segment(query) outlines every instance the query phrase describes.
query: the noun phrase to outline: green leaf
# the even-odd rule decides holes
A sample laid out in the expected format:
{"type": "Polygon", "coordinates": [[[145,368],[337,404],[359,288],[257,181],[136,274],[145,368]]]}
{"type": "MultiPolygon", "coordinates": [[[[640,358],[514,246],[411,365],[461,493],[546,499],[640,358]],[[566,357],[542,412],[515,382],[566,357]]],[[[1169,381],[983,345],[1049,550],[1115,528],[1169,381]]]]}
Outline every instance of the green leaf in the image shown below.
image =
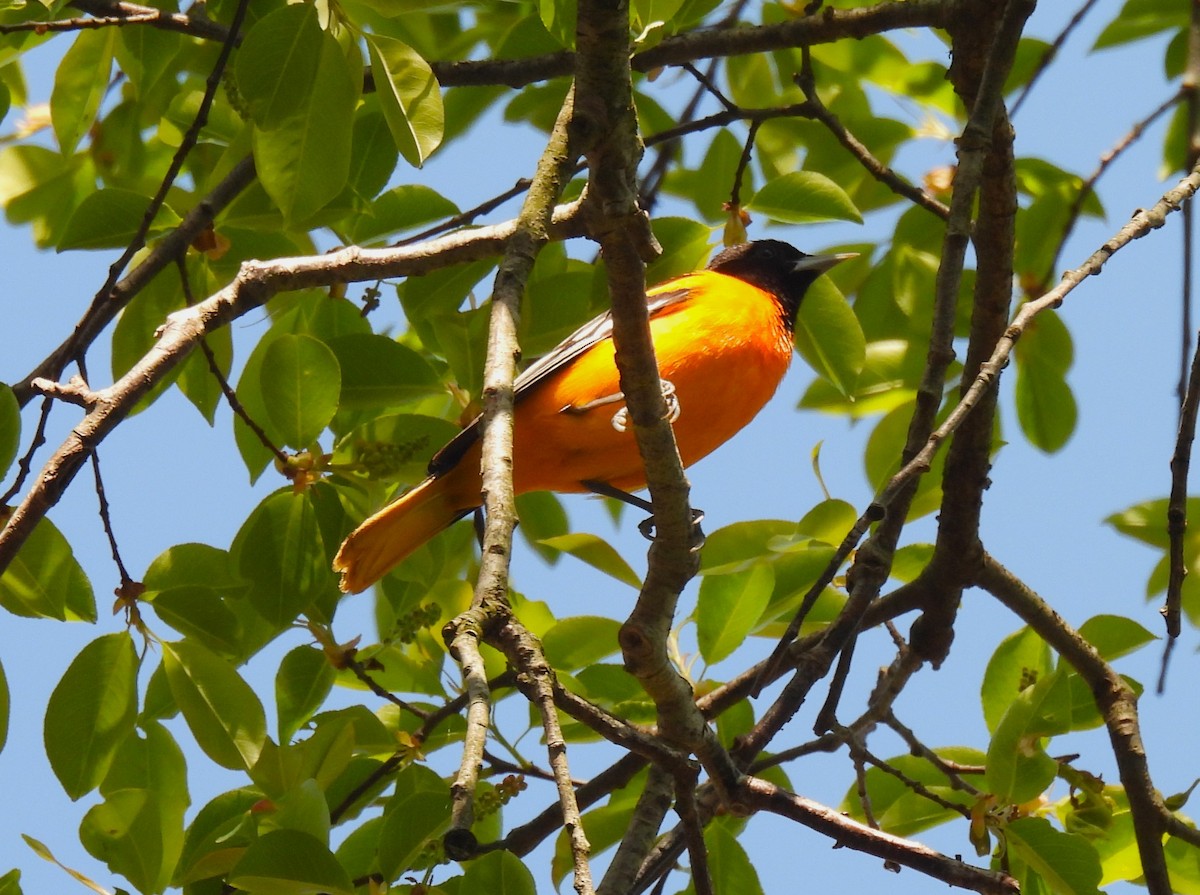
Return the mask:
{"type": "Polygon", "coordinates": [[[470,862],[461,878],[460,891],[464,893],[488,893],[488,895],[536,895],[536,887],[532,876],[519,857],[507,851],[494,851],[470,862]]]}
{"type": "Polygon", "coordinates": [[[275,680],[275,688],[278,722],[278,733],[280,744],[289,742],[298,729],[319,709],[332,688],[336,674],[322,650],[302,644],[288,652],[281,661],[275,680]]]}
{"type": "Polygon", "coordinates": [[[0,382],[0,482],[3,480],[19,450],[21,425],[20,409],[12,389],[0,382]]]}
{"type": "Polygon", "coordinates": [[[40,249],[55,245],[77,201],[77,194],[81,188],[76,180],[82,163],[77,155],[67,158],[47,148],[33,145],[14,145],[0,150],[0,201],[5,207],[6,218],[11,223],[31,223],[35,241],[40,249]]]}
{"type": "Polygon", "coordinates": [[[82,31],[64,55],[57,69],[50,101],[51,119],[60,148],[64,155],[72,155],[83,135],[91,128],[108,87],[118,29],[103,28],[82,31]]]}
{"type": "Polygon", "coordinates": [[[242,656],[241,627],[239,620],[217,591],[210,587],[189,584],[170,588],[157,593],[153,598],[152,605],[159,618],[181,634],[196,640],[219,655],[228,658],[236,658],[242,656]]]}
{"type": "Polygon", "coordinates": [[[759,621],[769,602],[774,585],[774,570],[770,564],[756,563],[747,569],[720,575],[709,574],[702,579],[695,614],[699,649],[706,662],[714,664],[729,656],[742,642],[759,621]]]}
{"type": "MultiPolygon", "coordinates": [[[[1170,544],[1167,530],[1167,514],[1168,500],[1163,498],[1134,505],[1125,510],[1109,516],[1104,520],[1120,533],[1162,550],[1166,550],[1170,544]]],[[[1184,506],[1188,519],[1200,519],[1200,498],[1188,498],[1184,506]]]]}
{"type": "Polygon", "coordinates": [[[444,129],[444,112],[439,85],[428,63],[408,45],[399,40],[369,33],[366,38],[372,73],[382,109],[400,154],[413,166],[420,168],[441,142],[444,129]]]}
{"type": "Polygon", "coordinates": [[[1097,651],[1104,660],[1109,662],[1135,651],[1142,646],[1157,639],[1155,635],[1131,618],[1105,614],[1092,617],[1080,625],[1079,632],[1097,651]]]}
{"type": "Polygon", "coordinates": [[[188,828],[173,884],[179,886],[214,877],[226,875],[241,856],[254,837],[254,829],[250,816],[252,809],[264,796],[258,788],[243,788],[220,794],[202,807],[188,828]]]}
{"type": "MultiPolygon", "coordinates": [[[[761,895],[763,890],[757,871],[737,838],[723,824],[712,824],[704,832],[704,843],[706,848],[709,873],[713,892],[736,892],[742,895],[761,895]]],[[[684,890],[685,895],[695,895],[694,883],[684,890]]]]}
{"type": "Polygon", "coordinates": [[[255,763],[266,739],[266,719],[262,706],[254,692],[230,664],[196,643],[182,641],[163,644],[163,663],[171,691],[197,743],[207,756],[218,765],[235,770],[246,770],[255,763]]]}
{"type": "Polygon", "coordinates": [[[411,869],[428,841],[439,838],[448,829],[450,820],[450,799],[448,790],[443,786],[439,792],[427,790],[400,794],[390,801],[385,810],[384,823],[380,836],[378,856],[380,870],[386,883],[396,880],[407,870],[411,869]]]}
{"type": "Polygon", "coordinates": [[[854,395],[859,375],[863,369],[866,357],[866,339],[853,309],[828,277],[821,276],[815,281],[806,293],[797,316],[794,333],[797,350],[818,374],[830,382],[844,395],[854,395]]]}
{"type": "Polygon", "coordinates": [[[289,119],[303,112],[309,104],[316,84],[326,36],[320,26],[315,5],[296,4],[284,6],[263,17],[249,29],[235,58],[233,70],[238,92],[255,124],[264,129],[273,129],[281,126],[289,119]]]}
{"type": "Polygon", "coordinates": [[[336,358],[341,370],[339,407],[353,409],[373,409],[392,406],[420,397],[444,392],[444,388],[437,374],[423,356],[411,348],[385,336],[373,334],[350,334],[331,339],[328,344],[336,358]]]}
{"type": "Polygon", "coordinates": [[[300,449],[308,448],[327,426],[337,411],[341,384],[341,370],[334,352],[322,342],[310,336],[301,334],[284,334],[273,340],[264,354],[259,373],[262,393],[271,423],[287,445],[300,449]]]}
{"type": "Polygon", "coordinates": [[[796,224],[832,220],[842,220],[862,223],[862,218],[850,197],[835,183],[827,177],[814,171],[796,171],[781,176],[765,184],[748,204],[748,209],[780,222],[796,224]]]}
{"type": "MultiPolygon", "coordinates": [[[[925,757],[904,754],[888,758],[887,766],[903,776],[895,775],[878,767],[868,767],[865,776],[866,789],[872,812],[882,831],[894,835],[908,837],[944,823],[961,820],[962,815],[951,808],[940,805],[915,792],[909,781],[916,781],[951,804],[971,806],[977,798],[964,790],[955,788],[944,772],[925,757]]],[[[983,766],[986,757],[977,750],[964,747],[951,747],[934,749],[936,755],[945,761],[967,766],[983,766]]],[[[840,809],[859,822],[867,822],[857,784],[852,784],[843,799],[840,809]]]]}
{"type": "MultiPolygon", "coordinates": [[[[310,90],[296,93],[305,100],[289,116],[276,120],[281,111],[273,106],[267,123],[256,127],[253,133],[253,147],[256,169],[263,187],[278,207],[289,225],[308,220],[342,192],[349,176],[355,108],[361,83],[337,40],[317,27],[315,7],[301,4],[286,8],[300,10],[305,16],[294,14],[300,31],[317,30],[315,49],[311,57],[314,67],[310,90]]],[[[311,38],[301,36],[301,41],[307,44],[311,38]]],[[[284,109],[290,109],[290,103],[284,100],[284,109]]],[[[246,56],[244,46],[238,58],[246,56]]]]}
{"type": "Polygon", "coordinates": [[[91,808],[84,817],[79,830],[80,841],[92,856],[104,862],[112,872],[121,874],[141,892],[160,892],[165,887],[182,838],[181,816],[178,832],[168,828],[160,810],[158,795],[154,790],[138,788],[118,790],[109,794],[105,801],[91,808]]]}
{"type": "Polygon", "coordinates": [[[560,499],[550,492],[527,492],[516,497],[516,510],[520,524],[517,530],[529,546],[537,552],[544,560],[553,565],[557,563],[561,553],[540,543],[542,540],[569,533],[569,521],[560,499]]]}
{"type": "MultiPolygon", "coordinates": [[[[421,184],[398,185],[382,193],[347,224],[347,236],[354,244],[367,244],[422,225],[445,219],[458,213],[458,208],[454,203],[429,187],[421,184]]],[[[388,145],[395,151],[391,135],[387,133],[388,145]]]]}
{"type": "Polygon", "coordinates": [[[1071,695],[1068,677],[1065,673],[1054,673],[1043,677],[1015,697],[997,726],[988,749],[986,778],[989,791],[1006,804],[1022,804],[1038,796],[1050,785],[1057,773],[1058,763],[1045,752],[1043,739],[1070,730],[1072,711],[1071,695]]]}
{"type": "Polygon", "coordinates": [[[0,876],[0,895],[23,895],[22,890],[19,883],[20,879],[20,870],[15,868],[0,876]]]}
{"type": "Polygon", "coordinates": [[[768,545],[774,538],[794,536],[797,532],[796,523],[780,520],[754,520],[728,525],[710,534],[701,553],[701,574],[724,574],[730,571],[745,569],[758,560],[770,556],[772,552],[768,545]]]}
{"type": "Polygon", "coordinates": [[[47,706],[44,727],[46,753],[55,774],[69,796],[76,800],[98,786],[104,777],[121,742],[132,733],[137,713],[137,684],[138,657],[130,636],[123,632],[101,636],[84,647],[71,663],[51,695],[47,706]]]}
{"type": "Polygon", "coordinates": [[[572,533],[540,540],[540,544],[569,554],[603,572],[635,588],[640,588],[641,584],[640,578],[612,545],[598,536],[587,533],[572,533]]]}
{"type": "Polygon", "coordinates": [[[239,589],[245,585],[234,573],[228,552],[209,545],[196,543],[183,543],[168,548],[152,561],[144,576],[144,581],[149,597],[155,592],[187,585],[201,585],[220,591],[239,589]]]}
{"type": "Polygon", "coordinates": [[[1018,416],[1022,429],[1033,445],[1051,454],[1062,448],[1073,433],[1077,418],[1077,408],[1074,396],[1064,377],[1072,364],[1073,350],[1071,337],[1060,317],[1050,314],[1038,317],[1016,346],[1017,373],[1015,393],[1018,416]]]}
{"type": "Polygon", "coordinates": [[[1188,5],[1183,2],[1164,2],[1160,0],[1127,0],[1120,12],[1104,29],[1094,42],[1093,49],[1107,48],[1142,39],[1164,31],[1173,31],[1186,28],[1188,23],[1188,5]]]}
{"type": "Polygon", "coordinates": [[[353,430],[337,444],[333,459],[333,464],[358,464],[375,480],[413,482],[425,477],[428,465],[434,454],[461,430],[451,422],[440,418],[410,414],[396,414],[378,418],[353,430]]]}
{"type": "Polygon", "coordinates": [[[1054,828],[1047,819],[1036,817],[1027,817],[1015,820],[1004,827],[1004,838],[1010,853],[1034,871],[1056,895],[1098,895],[1102,872],[1098,855],[1094,847],[1081,836],[1062,832],[1054,828]]]}
{"type": "Polygon", "coordinates": [[[981,688],[981,696],[985,720],[989,731],[994,732],[1015,698],[1024,690],[1052,672],[1053,662],[1049,646],[1031,628],[1023,627],[1003,640],[992,655],[985,670],[981,688]]]}
{"type": "MultiPolygon", "coordinates": [[[[116,188],[105,188],[90,194],[76,207],[66,226],[57,246],[57,251],[120,248],[126,246],[138,231],[150,203],[150,198],[131,190],[116,188]]],[[[159,207],[146,238],[152,238],[176,227],[182,219],[166,204],[159,207]]]]}
{"type": "Polygon", "coordinates": [[[610,618],[594,616],[574,616],[560,620],[542,635],[542,642],[546,657],[552,667],[559,671],[570,671],[593,665],[616,652],[619,648],[617,637],[621,624],[610,618]]]}
{"type": "Polygon", "coordinates": [[[577,16],[575,0],[539,0],[538,7],[540,19],[546,30],[552,36],[565,48],[574,49],[577,16]]]}
{"type": "Polygon", "coordinates": [[[49,519],[43,518],[38,523],[0,578],[0,605],[15,615],[30,617],[46,617],[61,620],[72,618],[95,621],[96,613],[92,588],[65,538],[49,519]]]}
{"type": "Polygon", "coordinates": [[[844,500],[830,498],[822,501],[806,513],[797,525],[797,532],[828,544],[836,546],[842,542],[857,520],[858,514],[855,508],[844,500]]]}
{"type": "Polygon", "coordinates": [[[240,574],[254,584],[247,597],[259,614],[279,630],[288,625],[315,600],[322,590],[332,586],[332,579],[315,511],[307,494],[294,494],[289,490],[270,495],[253,511],[235,537],[232,550],[240,574]]]}
{"type": "Polygon", "coordinates": [[[309,834],[293,830],[282,829],[269,832],[254,841],[230,872],[229,885],[256,895],[354,895],[354,886],[345,870],[325,844],[309,834]]]}

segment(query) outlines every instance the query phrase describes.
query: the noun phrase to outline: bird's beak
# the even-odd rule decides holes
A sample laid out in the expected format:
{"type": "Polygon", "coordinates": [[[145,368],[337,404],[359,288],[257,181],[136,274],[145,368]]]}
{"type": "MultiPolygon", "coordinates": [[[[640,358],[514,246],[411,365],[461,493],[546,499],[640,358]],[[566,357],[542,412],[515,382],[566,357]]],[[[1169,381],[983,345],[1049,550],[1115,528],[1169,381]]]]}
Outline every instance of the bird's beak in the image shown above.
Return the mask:
{"type": "Polygon", "coordinates": [[[858,257],[859,253],[846,253],[819,255],[809,255],[796,262],[794,268],[795,272],[811,271],[817,274],[824,273],[839,263],[858,257]]]}

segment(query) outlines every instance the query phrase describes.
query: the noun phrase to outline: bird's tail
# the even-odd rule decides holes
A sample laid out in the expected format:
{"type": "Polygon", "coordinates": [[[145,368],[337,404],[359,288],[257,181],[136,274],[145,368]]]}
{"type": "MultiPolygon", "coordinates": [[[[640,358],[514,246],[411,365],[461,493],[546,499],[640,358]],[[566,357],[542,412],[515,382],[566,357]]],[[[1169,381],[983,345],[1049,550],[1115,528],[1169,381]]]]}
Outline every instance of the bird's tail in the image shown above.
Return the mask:
{"type": "Polygon", "coordinates": [[[416,549],[464,515],[471,508],[462,506],[462,500],[456,498],[448,476],[431,476],[396,501],[388,505],[364,521],[342,544],[333,562],[333,569],[341,573],[340,590],[355,594],[373,584],[416,549]]]}

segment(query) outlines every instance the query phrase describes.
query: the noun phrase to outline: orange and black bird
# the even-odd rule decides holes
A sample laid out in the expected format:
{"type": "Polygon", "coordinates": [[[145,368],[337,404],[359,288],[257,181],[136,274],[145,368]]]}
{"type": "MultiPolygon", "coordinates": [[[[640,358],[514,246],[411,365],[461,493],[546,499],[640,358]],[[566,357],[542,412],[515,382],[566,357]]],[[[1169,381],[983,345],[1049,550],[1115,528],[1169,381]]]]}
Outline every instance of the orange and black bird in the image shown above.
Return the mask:
{"type": "MultiPolygon", "coordinates": [[[[706,456],[746,426],[774,394],[792,359],[794,319],[806,290],[820,274],[853,255],[808,255],[781,241],[763,239],[720,251],[706,269],[666,281],[647,291],[652,340],[682,462],[687,466],[706,456]]],[[[615,365],[611,315],[605,312],[525,369],[514,382],[513,486],[517,494],[534,491],[593,492],[615,496],[645,487],[645,474],[632,432],[626,430],[626,414],[615,365]]],[[[345,539],[333,563],[345,592],[357,592],[371,585],[422,544],[481,505],[481,422],[476,419],[431,459],[426,480],[369,518],[345,539]]],[[[647,504],[627,494],[637,506],[647,504]]]]}

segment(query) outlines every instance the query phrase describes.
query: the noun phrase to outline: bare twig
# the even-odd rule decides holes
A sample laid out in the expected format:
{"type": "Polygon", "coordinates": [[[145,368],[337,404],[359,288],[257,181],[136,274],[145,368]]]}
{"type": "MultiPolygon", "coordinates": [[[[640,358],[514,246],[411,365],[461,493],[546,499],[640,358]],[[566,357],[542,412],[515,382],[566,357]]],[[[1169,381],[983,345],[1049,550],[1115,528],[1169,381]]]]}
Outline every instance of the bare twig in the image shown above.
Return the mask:
{"type": "Polygon", "coordinates": [[[1031,92],[1035,84],[1053,61],[1069,37],[1082,22],[1085,17],[1095,6],[1098,0],[1086,0],[1051,43],[1044,52],[1035,69],[1019,95],[1012,104],[1010,111],[1010,118],[1015,117],[1018,111],[1031,92]]]}
{"type": "Polygon", "coordinates": [[[907,839],[878,831],[845,817],[841,812],[786,791],[760,778],[746,777],[741,788],[741,794],[746,806],[787,817],[834,839],[840,845],[909,867],[947,884],[991,895],[1016,895],[1020,891],[1016,880],[1003,873],[977,868],[907,839]]]}

